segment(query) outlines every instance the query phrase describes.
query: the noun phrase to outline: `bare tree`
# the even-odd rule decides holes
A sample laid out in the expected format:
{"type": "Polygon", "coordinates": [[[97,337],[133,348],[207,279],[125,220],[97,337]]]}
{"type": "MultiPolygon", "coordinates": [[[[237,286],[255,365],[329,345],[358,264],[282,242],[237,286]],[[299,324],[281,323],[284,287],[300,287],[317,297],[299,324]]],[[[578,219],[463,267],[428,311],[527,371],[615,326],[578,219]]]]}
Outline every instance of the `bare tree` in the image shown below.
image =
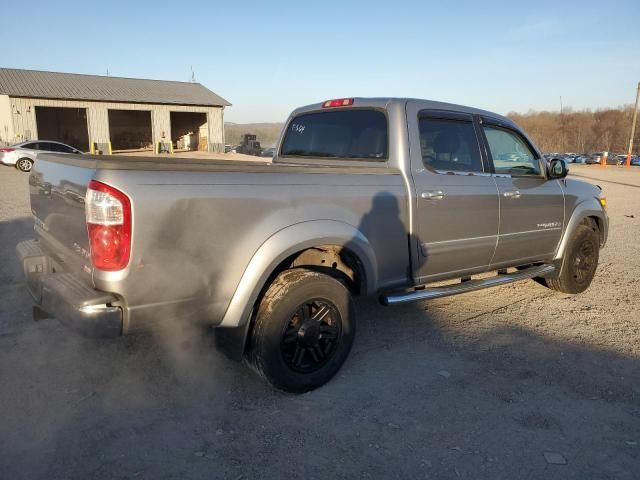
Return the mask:
{"type": "MultiPolygon", "coordinates": [[[[629,137],[629,131],[633,107],[625,106],[614,109],[601,109],[594,112],[589,110],[575,111],[569,107],[562,108],[562,112],[538,111],[530,111],[525,114],[521,114],[514,112],[509,113],[508,117],[524,128],[542,150],[548,152],[568,152],[587,153],[593,151],[625,152],[629,137]]],[[[634,143],[640,150],[640,130],[634,139],[634,143]]]]}

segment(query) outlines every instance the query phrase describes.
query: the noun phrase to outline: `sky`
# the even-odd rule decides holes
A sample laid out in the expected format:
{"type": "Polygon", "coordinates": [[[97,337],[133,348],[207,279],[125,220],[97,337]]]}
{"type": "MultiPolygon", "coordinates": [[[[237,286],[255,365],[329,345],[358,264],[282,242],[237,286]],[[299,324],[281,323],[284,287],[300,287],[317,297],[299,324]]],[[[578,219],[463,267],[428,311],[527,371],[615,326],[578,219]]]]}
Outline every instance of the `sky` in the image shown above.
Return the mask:
{"type": "Polygon", "coordinates": [[[333,98],[366,96],[423,98],[473,106],[505,114],[512,111],[559,110],[560,102],[575,109],[616,107],[634,102],[636,86],[640,79],[640,1],[536,1],[532,2],[460,1],[322,1],[220,2],[212,1],[169,2],[145,0],[53,1],[24,3],[5,0],[0,8],[4,20],[0,29],[0,66],[5,67],[92,74],[109,74],[113,76],[189,81],[192,67],[197,81],[234,104],[225,111],[225,120],[239,123],[284,121],[292,108],[333,98]]]}

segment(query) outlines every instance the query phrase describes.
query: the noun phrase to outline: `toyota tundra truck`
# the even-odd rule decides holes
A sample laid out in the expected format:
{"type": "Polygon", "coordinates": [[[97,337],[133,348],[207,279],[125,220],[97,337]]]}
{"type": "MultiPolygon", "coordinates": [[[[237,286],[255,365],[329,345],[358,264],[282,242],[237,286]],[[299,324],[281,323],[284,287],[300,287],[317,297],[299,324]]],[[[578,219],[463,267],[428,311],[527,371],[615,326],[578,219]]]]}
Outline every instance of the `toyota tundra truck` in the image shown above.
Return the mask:
{"type": "Polygon", "coordinates": [[[54,318],[85,336],[120,336],[159,329],[165,323],[215,328],[216,343],[232,358],[243,359],[277,389],[301,393],[319,387],[334,376],[348,356],[356,331],[354,297],[376,296],[387,306],[454,295],[526,279],[535,279],[554,290],[570,294],[582,293],[591,284],[608,231],[607,203],[599,187],[567,177],[567,167],[561,159],[546,162],[530,138],[508,118],[478,109],[426,100],[345,98],[299,108],[290,115],[282,131],[272,162],[234,162],[221,160],[42,154],[28,177],[35,238],[16,245],[29,291],[35,300],[34,319],[54,318]]]}

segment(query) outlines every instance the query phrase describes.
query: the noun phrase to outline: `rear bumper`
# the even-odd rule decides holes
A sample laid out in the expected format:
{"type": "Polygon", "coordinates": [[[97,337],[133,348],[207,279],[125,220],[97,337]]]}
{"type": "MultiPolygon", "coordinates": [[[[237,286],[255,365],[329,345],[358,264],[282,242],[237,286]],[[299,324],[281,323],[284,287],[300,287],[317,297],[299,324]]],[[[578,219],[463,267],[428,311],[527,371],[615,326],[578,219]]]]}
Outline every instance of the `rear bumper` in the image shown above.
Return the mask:
{"type": "Polygon", "coordinates": [[[15,153],[16,152],[0,152],[0,164],[7,166],[15,166],[16,161],[17,159],[15,153]]]}
{"type": "Polygon", "coordinates": [[[22,265],[29,292],[41,311],[40,318],[54,317],[72,330],[86,337],[113,337],[122,335],[123,321],[123,311],[114,295],[96,290],[87,285],[72,273],[54,272],[54,261],[40,246],[36,240],[30,240],[19,243],[15,248],[22,265]]]}

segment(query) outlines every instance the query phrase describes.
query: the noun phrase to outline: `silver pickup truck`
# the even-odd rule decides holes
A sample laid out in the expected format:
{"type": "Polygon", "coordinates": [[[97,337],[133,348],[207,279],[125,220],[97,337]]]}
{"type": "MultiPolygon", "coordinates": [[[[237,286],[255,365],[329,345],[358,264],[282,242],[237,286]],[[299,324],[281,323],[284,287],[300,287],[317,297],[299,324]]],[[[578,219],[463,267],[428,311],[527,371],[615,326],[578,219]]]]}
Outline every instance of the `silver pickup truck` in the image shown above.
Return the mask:
{"type": "Polygon", "coordinates": [[[533,142],[511,120],[487,111],[425,100],[348,98],[297,108],[286,122],[272,163],[211,161],[197,159],[43,155],[36,162],[29,179],[36,238],[17,245],[29,291],[35,299],[34,319],[55,317],[74,330],[88,336],[118,336],[161,328],[165,322],[216,327],[216,341],[232,358],[243,359],[273,385],[286,391],[303,392],[320,386],[334,376],[348,356],[356,331],[353,297],[377,295],[385,305],[432,299],[531,278],[564,293],[581,293],[591,284],[608,230],[607,204],[598,187],[566,177],[568,169],[562,160],[545,161],[533,142]]]}

